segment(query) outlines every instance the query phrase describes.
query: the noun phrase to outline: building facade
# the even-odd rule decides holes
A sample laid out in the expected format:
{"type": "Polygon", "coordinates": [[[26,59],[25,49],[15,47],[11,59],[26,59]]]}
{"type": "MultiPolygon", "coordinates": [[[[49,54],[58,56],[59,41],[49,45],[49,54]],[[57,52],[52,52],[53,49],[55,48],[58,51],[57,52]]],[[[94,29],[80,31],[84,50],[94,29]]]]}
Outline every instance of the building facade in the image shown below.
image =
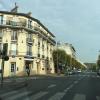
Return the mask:
{"type": "Polygon", "coordinates": [[[74,58],[76,57],[76,53],[75,48],[71,45],[73,44],[65,43],[63,44],[59,44],[57,47],[60,49],[64,50],[66,53],[67,54],[74,58]]]}
{"type": "MultiPolygon", "coordinates": [[[[30,14],[27,14],[15,12],[11,11],[12,12],[4,11],[0,11],[0,49],[2,49],[2,44],[4,43],[8,43],[8,51],[7,53],[9,57],[9,61],[5,61],[4,68],[4,76],[6,77],[15,75],[20,76],[26,75],[26,70],[25,68],[27,64],[30,67],[31,75],[36,74],[43,74],[54,73],[54,67],[52,55],[52,52],[54,48],[56,42],[55,41],[55,37],[40,21],[30,16],[30,14]]],[[[2,59],[0,59],[0,66],[2,62],[2,59]]]]}

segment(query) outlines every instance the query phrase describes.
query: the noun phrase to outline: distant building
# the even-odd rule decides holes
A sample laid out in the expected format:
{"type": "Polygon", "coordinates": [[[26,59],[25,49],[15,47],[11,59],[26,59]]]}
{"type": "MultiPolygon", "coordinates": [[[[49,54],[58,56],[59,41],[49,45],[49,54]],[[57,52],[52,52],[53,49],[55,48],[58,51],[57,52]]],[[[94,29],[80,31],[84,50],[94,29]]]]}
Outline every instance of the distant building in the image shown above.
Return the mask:
{"type": "MultiPolygon", "coordinates": [[[[59,44],[58,43],[56,48],[63,50],[66,52],[66,54],[71,56],[71,58],[73,58],[76,59],[77,62],[78,62],[86,68],[88,67],[76,57],[76,51],[74,47],[72,44],[69,44],[69,43],[64,43],[64,44],[61,44],[59,43],[59,44]]],[[[72,66],[70,62],[70,66],[72,66]]],[[[71,61],[70,61],[71,62],[71,61]]]]}
{"type": "MultiPolygon", "coordinates": [[[[54,73],[54,67],[52,55],[52,52],[54,48],[56,42],[55,41],[55,36],[42,24],[39,20],[32,17],[31,18],[31,13],[26,14],[22,13],[18,13],[17,9],[19,8],[17,7],[15,7],[15,8],[10,11],[12,12],[4,11],[0,11],[0,46],[1,48],[3,43],[8,43],[8,51],[7,53],[9,57],[9,60],[5,62],[4,69],[4,75],[5,77],[14,75],[21,76],[26,74],[26,71],[25,68],[27,64],[29,66],[31,71],[31,75],[34,74],[41,74],[54,73]]],[[[0,58],[0,66],[2,61],[0,58]]]]}
{"type": "Polygon", "coordinates": [[[93,67],[96,67],[96,63],[84,63],[87,67],[88,70],[92,70],[93,67]]]}
{"type": "Polygon", "coordinates": [[[67,54],[74,58],[76,57],[76,51],[72,44],[66,43],[62,44],[60,44],[56,47],[59,49],[61,49],[65,51],[66,53],[67,54]]]}

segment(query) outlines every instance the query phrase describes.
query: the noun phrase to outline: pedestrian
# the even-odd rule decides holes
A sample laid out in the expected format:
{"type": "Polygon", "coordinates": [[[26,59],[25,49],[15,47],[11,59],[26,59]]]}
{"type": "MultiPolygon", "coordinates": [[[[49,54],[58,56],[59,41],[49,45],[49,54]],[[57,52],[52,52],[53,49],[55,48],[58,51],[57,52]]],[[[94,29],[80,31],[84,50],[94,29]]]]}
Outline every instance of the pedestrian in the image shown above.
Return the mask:
{"type": "Polygon", "coordinates": [[[30,69],[28,63],[26,66],[26,71],[28,76],[30,76],[30,69]]]}

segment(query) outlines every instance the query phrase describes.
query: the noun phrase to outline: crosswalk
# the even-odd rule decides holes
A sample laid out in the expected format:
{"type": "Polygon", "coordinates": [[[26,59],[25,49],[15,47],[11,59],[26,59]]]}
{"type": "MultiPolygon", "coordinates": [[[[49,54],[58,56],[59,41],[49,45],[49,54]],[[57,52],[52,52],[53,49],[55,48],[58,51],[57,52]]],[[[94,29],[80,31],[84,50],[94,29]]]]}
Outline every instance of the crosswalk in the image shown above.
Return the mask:
{"type": "MultiPolygon", "coordinates": [[[[34,92],[32,95],[32,91],[28,91],[26,90],[22,91],[18,90],[19,91],[14,90],[13,91],[2,93],[0,93],[0,100],[41,100],[41,98],[46,96],[51,93],[49,92],[51,91],[40,91],[34,94],[34,92]]],[[[60,91],[56,92],[47,98],[46,100],[63,100],[67,100],[67,98],[65,99],[64,96],[68,93],[64,92],[58,92],[60,91]]],[[[75,93],[72,100],[86,100],[86,94],[80,94],[76,93],[76,95],[75,93]]],[[[95,96],[96,99],[94,100],[100,100],[100,96],[95,96]]]]}
{"type": "Polygon", "coordinates": [[[80,75],[69,75],[71,76],[75,77],[73,76],[78,77],[78,76],[81,77],[87,77],[96,78],[100,78],[100,76],[96,75],[84,75],[78,74],[80,75]]]}

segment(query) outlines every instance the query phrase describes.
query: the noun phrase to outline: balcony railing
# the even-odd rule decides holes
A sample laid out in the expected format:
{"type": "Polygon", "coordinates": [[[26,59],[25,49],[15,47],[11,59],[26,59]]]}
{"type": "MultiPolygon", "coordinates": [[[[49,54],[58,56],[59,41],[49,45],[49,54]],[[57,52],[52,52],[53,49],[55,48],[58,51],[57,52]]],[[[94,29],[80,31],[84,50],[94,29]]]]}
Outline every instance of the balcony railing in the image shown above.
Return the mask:
{"type": "MultiPolygon", "coordinates": [[[[8,20],[2,20],[2,22],[0,22],[0,25],[4,26],[4,25],[8,26],[17,27],[22,27],[30,29],[34,31],[34,30],[41,33],[41,34],[46,35],[39,27],[34,26],[34,28],[31,24],[30,27],[26,21],[24,22],[19,22],[8,20]]],[[[47,36],[44,38],[48,37],[46,38],[51,41],[55,44],[56,43],[55,40],[47,36]]]]}
{"type": "Polygon", "coordinates": [[[26,25],[26,22],[17,22],[9,20],[3,20],[2,23],[0,21],[0,25],[6,25],[17,26],[26,27],[27,23],[26,25]]]}

